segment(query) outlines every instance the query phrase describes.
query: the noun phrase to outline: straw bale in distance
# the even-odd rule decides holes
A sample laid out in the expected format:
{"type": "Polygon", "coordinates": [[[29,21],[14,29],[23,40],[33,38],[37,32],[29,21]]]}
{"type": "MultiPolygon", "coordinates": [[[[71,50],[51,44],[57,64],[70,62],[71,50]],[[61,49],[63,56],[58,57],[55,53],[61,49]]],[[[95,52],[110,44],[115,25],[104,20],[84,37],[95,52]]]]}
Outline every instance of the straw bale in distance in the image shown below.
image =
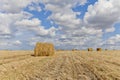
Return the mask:
{"type": "Polygon", "coordinates": [[[96,50],[98,51],[102,51],[102,48],[97,48],[96,50]]]}
{"type": "Polygon", "coordinates": [[[93,51],[93,48],[88,48],[88,51],[93,51]]]}
{"type": "Polygon", "coordinates": [[[77,51],[77,49],[72,49],[72,51],[77,51]]]}
{"type": "Polygon", "coordinates": [[[40,42],[36,43],[36,45],[34,51],[34,55],[37,56],[51,56],[55,53],[54,50],[54,45],[50,43],[43,43],[40,42]]]}
{"type": "Polygon", "coordinates": [[[108,49],[105,49],[105,51],[108,51],[108,49]]]}

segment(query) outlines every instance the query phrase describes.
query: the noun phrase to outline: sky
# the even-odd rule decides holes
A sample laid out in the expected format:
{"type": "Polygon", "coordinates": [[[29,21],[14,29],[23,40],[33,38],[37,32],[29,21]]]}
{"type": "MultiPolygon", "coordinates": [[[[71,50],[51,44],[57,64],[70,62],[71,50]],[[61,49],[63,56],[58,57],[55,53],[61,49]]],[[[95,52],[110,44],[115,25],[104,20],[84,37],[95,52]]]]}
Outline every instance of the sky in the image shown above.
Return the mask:
{"type": "Polygon", "coordinates": [[[86,49],[89,47],[95,48],[100,47],[106,49],[120,49],[120,0],[0,0],[0,49],[11,50],[30,50],[34,49],[36,42],[47,42],[52,43],[54,44],[56,49],[86,49]]]}

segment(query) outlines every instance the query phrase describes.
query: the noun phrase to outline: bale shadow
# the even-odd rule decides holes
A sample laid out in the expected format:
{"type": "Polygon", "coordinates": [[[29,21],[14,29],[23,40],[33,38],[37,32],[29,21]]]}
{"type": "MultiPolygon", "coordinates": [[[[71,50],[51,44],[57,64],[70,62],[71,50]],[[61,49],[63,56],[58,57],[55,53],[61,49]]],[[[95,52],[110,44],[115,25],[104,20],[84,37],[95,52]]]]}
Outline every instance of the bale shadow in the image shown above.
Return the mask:
{"type": "Polygon", "coordinates": [[[32,53],[31,56],[35,57],[34,53],[33,55],[32,53]]]}

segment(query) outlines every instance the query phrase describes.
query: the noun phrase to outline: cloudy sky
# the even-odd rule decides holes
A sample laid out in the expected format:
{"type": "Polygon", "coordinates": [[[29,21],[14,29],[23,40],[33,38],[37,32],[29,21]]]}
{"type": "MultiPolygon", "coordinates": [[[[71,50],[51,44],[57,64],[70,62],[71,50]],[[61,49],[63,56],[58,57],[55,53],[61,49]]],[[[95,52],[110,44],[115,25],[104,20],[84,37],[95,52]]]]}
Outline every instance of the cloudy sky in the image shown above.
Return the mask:
{"type": "Polygon", "coordinates": [[[36,42],[50,42],[54,44],[57,49],[74,49],[72,48],[81,49],[85,49],[88,47],[92,47],[94,48],[99,47],[113,49],[120,49],[120,0],[0,0],[0,49],[10,49],[14,50],[21,49],[29,50],[34,48],[36,42]]]}

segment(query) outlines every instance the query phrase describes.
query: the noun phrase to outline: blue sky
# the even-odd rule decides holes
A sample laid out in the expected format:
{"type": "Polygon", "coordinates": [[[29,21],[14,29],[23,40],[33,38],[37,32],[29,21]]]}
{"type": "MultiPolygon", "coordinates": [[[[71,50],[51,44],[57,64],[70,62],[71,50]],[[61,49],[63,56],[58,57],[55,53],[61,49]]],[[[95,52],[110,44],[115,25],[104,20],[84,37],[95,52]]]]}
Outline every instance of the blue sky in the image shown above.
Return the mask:
{"type": "Polygon", "coordinates": [[[10,0],[5,0],[0,2],[0,49],[21,50],[29,50],[34,49],[36,42],[49,42],[54,44],[56,49],[74,49],[72,48],[81,49],[85,49],[89,47],[95,48],[99,47],[111,49],[119,49],[120,47],[120,9],[120,0],[70,0],[66,1],[62,0],[43,0],[45,1],[37,0],[14,0],[8,1],[10,0]]]}

